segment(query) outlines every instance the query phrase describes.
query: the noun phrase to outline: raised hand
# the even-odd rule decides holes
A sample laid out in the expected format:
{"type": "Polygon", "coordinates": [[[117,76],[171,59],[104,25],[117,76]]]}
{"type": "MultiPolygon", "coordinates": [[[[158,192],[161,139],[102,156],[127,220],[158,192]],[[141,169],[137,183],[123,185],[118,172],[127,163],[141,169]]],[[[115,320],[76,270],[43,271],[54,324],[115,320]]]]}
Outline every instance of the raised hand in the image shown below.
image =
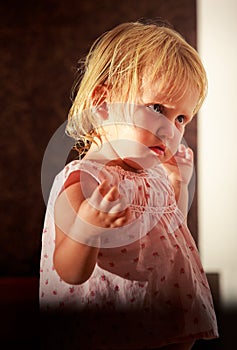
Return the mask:
{"type": "Polygon", "coordinates": [[[182,144],[180,144],[178,149],[175,155],[165,163],[162,164],[165,168],[169,176],[169,178],[173,185],[175,185],[175,182],[180,182],[188,185],[191,179],[193,171],[193,151],[189,148],[182,144]]]}
{"type": "Polygon", "coordinates": [[[127,203],[125,197],[120,194],[118,190],[117,186],[111,186],[107,180],[104,180],[100,185],[96,187],[89,199],[85,199],[81,204],[78,213],[79,217],[84,221],[89,223],[95,226],[105,228],[111,228],[120,227],[124,225],[129,221],[130,215],[130,211],[127,203]]]}

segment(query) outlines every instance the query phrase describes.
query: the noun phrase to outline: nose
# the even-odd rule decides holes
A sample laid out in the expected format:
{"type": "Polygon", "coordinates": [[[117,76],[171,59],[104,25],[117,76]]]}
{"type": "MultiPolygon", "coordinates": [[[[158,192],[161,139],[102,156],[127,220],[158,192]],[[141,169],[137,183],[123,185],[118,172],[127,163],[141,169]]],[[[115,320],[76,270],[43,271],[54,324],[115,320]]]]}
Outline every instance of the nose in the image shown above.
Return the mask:
{"type": "Polygon", "coordinates": [[[175,126],[169,119],[164,116],[161,116],[159,121],[159,125],[157,129],[157,136],[162,139],[173,139],[175,136],[175,130],[176,130],[175,126]]]}

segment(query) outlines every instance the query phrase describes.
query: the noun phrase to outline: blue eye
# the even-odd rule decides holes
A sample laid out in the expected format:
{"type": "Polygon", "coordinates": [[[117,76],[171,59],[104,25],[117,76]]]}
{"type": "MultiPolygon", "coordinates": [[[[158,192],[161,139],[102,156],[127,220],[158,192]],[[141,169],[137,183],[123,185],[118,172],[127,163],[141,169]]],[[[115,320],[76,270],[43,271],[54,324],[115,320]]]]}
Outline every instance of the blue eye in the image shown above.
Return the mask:
{"type": "Polygon", "coordinates": [[[163,106],[160,104],[151,104],[153,105],[149,105],[148,108],[152,109],[154,112],[158,113],[162,113],[163,106]]]}

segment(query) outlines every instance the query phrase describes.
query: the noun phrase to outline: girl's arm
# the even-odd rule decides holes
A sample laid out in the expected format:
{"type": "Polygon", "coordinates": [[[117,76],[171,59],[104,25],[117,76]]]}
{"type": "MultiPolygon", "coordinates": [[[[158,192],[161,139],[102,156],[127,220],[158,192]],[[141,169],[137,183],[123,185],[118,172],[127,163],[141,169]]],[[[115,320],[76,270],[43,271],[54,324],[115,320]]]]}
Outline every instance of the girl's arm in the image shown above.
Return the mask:
{"type": "Polygon", "coordinates": [[[56,201],[54,214],[55,216],[55,227],[56,235],[55,239],[54,262],[54,267],[61,278],[66,282],[72,284],[80,284],[86,281],[92,273],[97,260],[98,248],[86,245],[70,238],[70,232],[68,232],[74,223],[81,204],[85,199],[82,193],[80,183],[77,183],[72,185],[60,194],[56,201]]]}
{"type": "Polygon", "coordinates": [[[115,227],[119,227],[126,223],[129,217],[129,210],[127,209],[113,213],[109,213],[109,210],[113,209],[113,203],[119,196],[116,186],[110,187],[106,181],[99,185],[89,177],[86,186],[90,186],[94,182],[94,188],[89,201],[84,197],[82,189],[82,184],[78,182],[73,184],[62,192],[56,200],[54,213],[56,237],[55,236],[54,266],[60,277],[66,282],[70,284],[81,284],[88,280],[94,269],[97,259],[99,249],[99,245],[91,246],[89,244],[80,243],[80,237],[84,238],[87,237],[89,242],[91,238],[99,240],[99,235],[103,228],[115,227]],[[96,233],[90,229],[90,223],[96,228],[96,233]],[[69,237],[73,231],[73,238],[76,232],[77,240],[69,237]],[[95,207],[92,202],[96,203],[95,207]]]}

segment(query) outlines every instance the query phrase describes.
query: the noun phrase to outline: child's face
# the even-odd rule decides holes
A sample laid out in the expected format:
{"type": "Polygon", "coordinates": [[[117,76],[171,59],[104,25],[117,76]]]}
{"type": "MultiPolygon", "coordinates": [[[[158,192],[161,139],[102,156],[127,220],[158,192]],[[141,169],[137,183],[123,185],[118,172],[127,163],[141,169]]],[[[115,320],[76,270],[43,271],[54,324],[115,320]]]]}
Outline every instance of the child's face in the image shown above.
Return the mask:
{"type": "MultiPolygon", "coordinates": [[[[116,132],[109,132],[107,140],[112,141],[118,155],[122,158],[139,159],[143,159],[142,164],[146,163],[148,167],[152,165],[154,158],[158,161],[163,163],[170,159],[176,152],[184,134],[186,125],[191,122],[195,108],[197,104],[199,96],[197,92],[192,89],[188,89],[184,94],[177,95],[169,99],[158,90],[159,80],[156,84],[143,83],[142,89],[137,98],[136,103],[132,106],[133,110],[132,115],[129,111],[129,105],[124,104],[125,116],[127,123],[123,124],[116,123],[116,132]]],[[[113,117],[110,115],[106,122],[113,122],[113,117]]]]}
{"type": "Polygon", "coordinates": [[[183,96],[176,96],[168,100],[163,94],[158,91],[158,81],[156,85],[144,84],[135,106],[133,116],[133,125],[125,126],[120,127],[119,135],[118,136],[124,139],[132,140],[142,144],[151,150],[158,157],[160,162],[164,162],[171,158],[176,152],[184,134],[186,125],[191,122],[193,116],[193,112],[197,104],[199,94],[192,89],[188,89],[183,96]]]}

